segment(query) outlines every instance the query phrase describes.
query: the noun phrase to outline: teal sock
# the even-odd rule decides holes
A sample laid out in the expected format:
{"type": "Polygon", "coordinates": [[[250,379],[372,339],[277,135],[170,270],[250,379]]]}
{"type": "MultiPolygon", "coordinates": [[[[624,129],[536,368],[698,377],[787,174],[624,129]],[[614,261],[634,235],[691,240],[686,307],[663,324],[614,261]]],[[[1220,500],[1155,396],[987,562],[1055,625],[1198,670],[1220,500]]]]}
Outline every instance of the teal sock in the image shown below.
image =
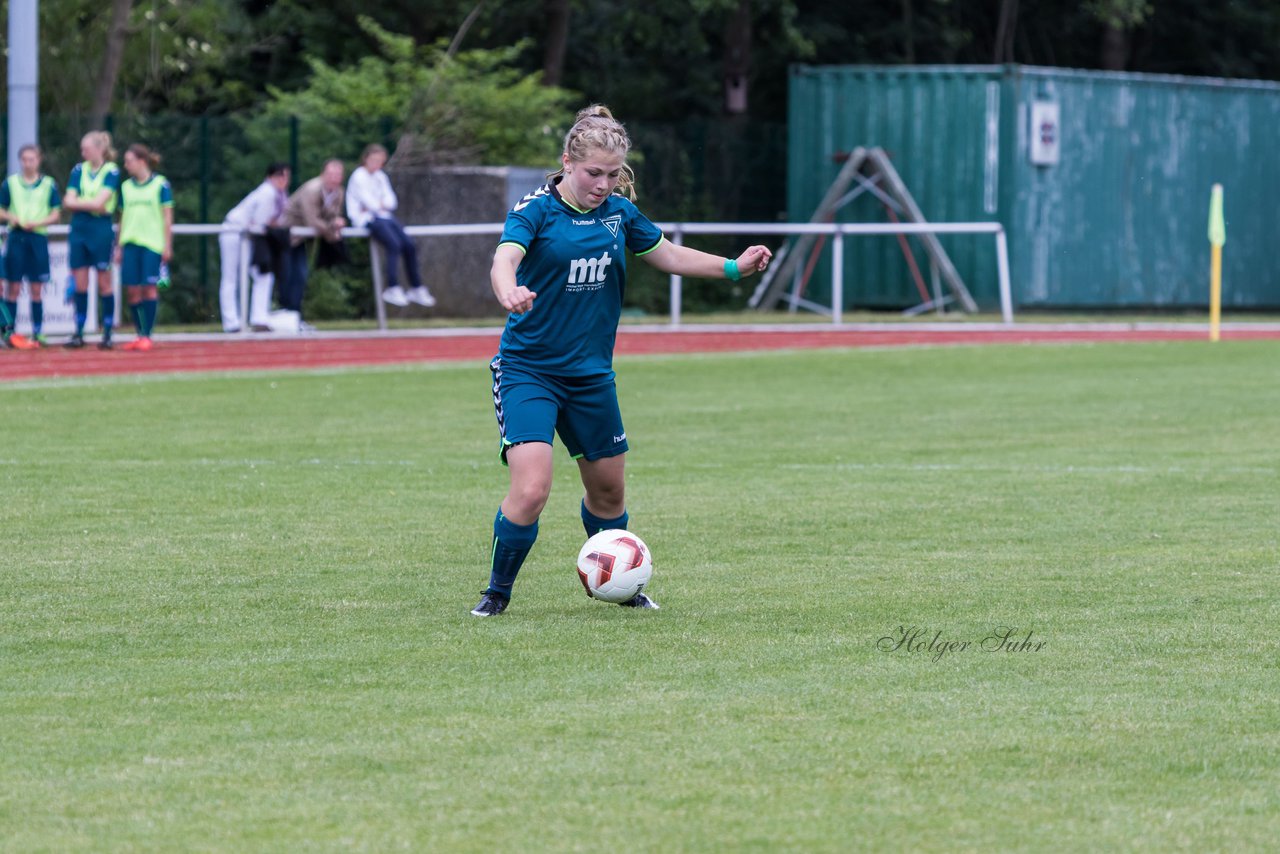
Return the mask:
{"type": "Polygon", "coordinates": [[[500,509],[495,517],[493,529],[494,535],[491,563],[491,575],[488,591],[498,593],[509,599],[517,575],[525,559],[537,539],[538,525],[536,519],[531,525],[519,525],[505,518],[500,509]]]}
{"type": "Polygon", "coordinates": [[[42,329],[44,316],[43,305],[42,301],[33,300],[31,304],[31,311],[33,330],[33,336],[40,336],[42,329]]]}
{"type": "Polygon", "coordinates": [[[76,336],[82,336],[87,319],[88,307],[88,293],[76,291],[74,295],[74,301],[76,332],[76,336]]]}
{"type": "Polygon", "coordinates": [[[626,510],[618,517],[614,519],[604,519],[593,514],[587,509],[584,499],[581,505],[581,518],[588,537],[605,530],[619,529],[626,530],[629,517],[626,510]]]}
{"type": "Polygon", "coordinates": [[[158,301],[154,299],[144,299],[141,304],[141,313],[145,331],[142,333],[144,337],[150,338],[155,324],[158,306],[158,301]]]}
{"type": "Polygon", "coordinates": [[[114,323],[115,305],[115,297],[113,293],[109,295],[100,297],[100,307],[102,316],[101,320],[103,328],[104,340],[110,340],[114,323]]]}
{"type": "Polygon", "coordinates": [[[9,301],[0,299],[0,332],[8,332],[14,325],[15,312],[11,308],[9,301]]]}
{"type": "Polygon", "coordinates": [[[16,322],[17,310],[17,300],[5,300],[4,304],[6,311],[6,324],[9,329],[13,328],[16,322]]]}

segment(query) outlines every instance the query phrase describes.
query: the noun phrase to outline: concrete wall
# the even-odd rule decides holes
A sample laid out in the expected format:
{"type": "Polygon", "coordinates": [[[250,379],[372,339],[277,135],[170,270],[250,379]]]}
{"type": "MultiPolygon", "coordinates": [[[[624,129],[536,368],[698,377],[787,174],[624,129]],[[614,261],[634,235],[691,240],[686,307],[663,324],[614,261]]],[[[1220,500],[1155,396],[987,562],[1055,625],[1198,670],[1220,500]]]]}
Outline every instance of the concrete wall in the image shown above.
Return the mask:
{"type": "MultiPolygon", "coordinates": [[[[387,171],[400,201],[398,217],[406,225],[502,223],[507,213],[519,199],[545,182],[545,170],[520,167],[389,167],[387,171]]],[[[437,306],[425,314],[453,317],[499,317],[505,314],[494,298],[489,283],[489,271],[498,235],[417,238],[416,243],[424,281],[439,301],[437,306]]],[[[400,309],[388,307],[390,316],[425,311],[414,307],[400,309]]]]}

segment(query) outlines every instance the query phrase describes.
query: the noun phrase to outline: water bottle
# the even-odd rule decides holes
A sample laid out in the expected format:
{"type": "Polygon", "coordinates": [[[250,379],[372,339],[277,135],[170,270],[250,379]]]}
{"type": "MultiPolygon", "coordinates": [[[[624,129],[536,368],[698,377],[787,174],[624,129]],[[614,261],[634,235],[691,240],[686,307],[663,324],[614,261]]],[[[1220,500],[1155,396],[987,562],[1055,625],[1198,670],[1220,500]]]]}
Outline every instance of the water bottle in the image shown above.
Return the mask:
{"type": "Polygon", "coordinates": [[[159,289],[165,289],[169,287],[170,283],[170,276],[169,265],[166,263],[161,263],[159,270],[159,275],[156,284],[159,289]]]}

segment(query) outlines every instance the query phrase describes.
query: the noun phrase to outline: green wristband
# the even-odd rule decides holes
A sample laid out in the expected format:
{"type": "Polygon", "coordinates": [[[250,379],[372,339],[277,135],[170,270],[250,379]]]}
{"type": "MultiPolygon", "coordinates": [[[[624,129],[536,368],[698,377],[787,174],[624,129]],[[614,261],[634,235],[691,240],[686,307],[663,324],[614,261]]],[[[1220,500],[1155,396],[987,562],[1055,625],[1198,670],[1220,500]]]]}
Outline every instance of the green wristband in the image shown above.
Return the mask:
{"type": "Polygon", "coordinates": [[[741,276],[736,259],[727,259],[724,263],[724,272],[727,279],[733,281],[739,281],[741,276]]]}

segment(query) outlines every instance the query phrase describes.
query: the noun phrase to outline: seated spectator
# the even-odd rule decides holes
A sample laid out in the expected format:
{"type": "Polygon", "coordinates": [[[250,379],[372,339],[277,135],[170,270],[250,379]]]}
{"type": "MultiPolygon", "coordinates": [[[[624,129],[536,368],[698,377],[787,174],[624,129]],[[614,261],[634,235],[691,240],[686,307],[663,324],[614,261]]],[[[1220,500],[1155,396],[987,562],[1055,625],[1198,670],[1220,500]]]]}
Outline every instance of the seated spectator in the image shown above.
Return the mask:
{"type": "Polygon", "coordinates": [[[426,307],[433,307],[437,301],[422,282],[415,245],[393,213],[398,205],[398,199],[383,168],[387,160],[387,151],[382,145],[370,144],[362,153],[360,166],[354,170],[348,182],[346,194],[348,217],[354,227],[368,228],[372,237],[385,251],[385,288],[381,297],[386,303],[403,307],[413,302],[426,307]],[[399,269],[402,256],[411,286],[407,292],[400,286],[399,269]]]}

